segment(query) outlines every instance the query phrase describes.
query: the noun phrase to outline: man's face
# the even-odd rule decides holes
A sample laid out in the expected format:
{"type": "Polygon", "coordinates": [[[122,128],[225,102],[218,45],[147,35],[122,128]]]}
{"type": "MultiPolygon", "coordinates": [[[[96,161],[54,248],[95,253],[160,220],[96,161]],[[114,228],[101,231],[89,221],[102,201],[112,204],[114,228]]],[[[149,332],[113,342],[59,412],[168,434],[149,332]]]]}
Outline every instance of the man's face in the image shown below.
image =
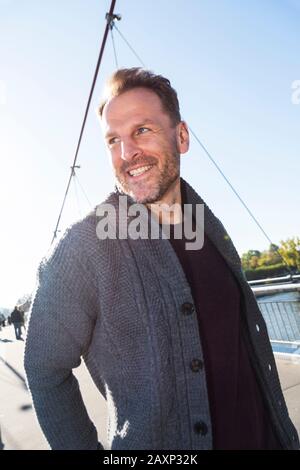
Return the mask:
{"type": "Polygon", "coordinates": [[[136,202],[143,203],[163,202],[169,192],[174,190],[174,185],[179,184],[180,166],[180,153],[184,153],[188,149],[182,146],[182,128],[186,129],[186,125],[182,122],[174,127],[169,116],[163,109],[159,97],[153,92],[145,88],[135,88],[109,100],[104,108],[101,121],[106,143],[109,151],[118,189],[122,192],[132,197],[136,202]]]}

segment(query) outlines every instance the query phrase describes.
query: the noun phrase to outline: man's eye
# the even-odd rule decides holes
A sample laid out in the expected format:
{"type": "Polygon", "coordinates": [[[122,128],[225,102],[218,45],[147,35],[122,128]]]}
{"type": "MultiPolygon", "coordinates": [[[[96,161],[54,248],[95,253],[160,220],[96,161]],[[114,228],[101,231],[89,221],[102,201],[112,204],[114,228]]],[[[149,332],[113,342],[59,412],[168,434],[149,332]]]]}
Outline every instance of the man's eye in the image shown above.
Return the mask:
{"type": "Polygon", "coordinates": [[[151,129],[144,127],[140,127],[139,129],[138,127],[137,133],[139,134],[143,134],[149,131],[151,129]]]}
{"type": "Polygon", "coordinates": [[[109,139],[108,144],[111,145],[112,145],[118,142],[118,138],[116,137],[112,137],[114,138],[109,139]]]}

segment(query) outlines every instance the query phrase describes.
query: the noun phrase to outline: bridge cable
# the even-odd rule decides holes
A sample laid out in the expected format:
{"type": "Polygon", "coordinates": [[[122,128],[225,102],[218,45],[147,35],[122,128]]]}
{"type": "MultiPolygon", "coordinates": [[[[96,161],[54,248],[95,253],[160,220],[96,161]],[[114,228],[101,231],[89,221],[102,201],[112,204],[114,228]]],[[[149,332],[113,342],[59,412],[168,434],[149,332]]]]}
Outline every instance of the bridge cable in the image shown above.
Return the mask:
{"type": "Polygon", "coordinates": [[[246,210],[255,223],[259,228],[266,238],[270,244],[273,244],[272,241],[260,224],[244,201],[239,194],[235,189],[224,173],[203,144],[197,136],[190,126],[189,125],[189,129],[194,137],[205,153],[210,160],[227,183],[246,210]]]}
{"type": "Polygon", "coordinates": [[[112,0],[111,3],[109,12],[106,16],[106,21],[107,21],[103,37],[99,54],[93,79],[85,112],[78,141],[70,176],[68,181],[67,186],[58,218],[54,232],[53,238],[51,244],[51,246],[56,238],[60,221],[64,207],[66,199],[70,186],[74,171],[83,134],[91,101],[93,94],[96,82],[106,43],[110,25],[113,20],[117,15],[113,14],[114,9],[116,0],[112,0]]]}
{"type": "Polygon", "coordinates": [[[118,69],[119,68],[118,61],[117,57],[115,44],[113,31],[114,21],[112,21],[110,25],[110,29],[112,42],[114,54],[115,61],[116,65],[116,69],[118,69]]]}
{"type": "Polygon", "coordinates": [[[129,43],[114,23],[113,26],[116,30],[120,36],[130,49],[136,57],[140,62],[145,69],[146,66],[142,60],[138,55],[134,49],[129,43]]]}
{"type": "MultiPolygon", "coordinates": [[[[276,246],[258,221],[248,206],[226,176],[220,167],[197,136],[190,126],[188,126],[191,133],[202,149],[226,182],[240,202],[246,210],[256,225],[270,244],[276,246]]],[[[114,22],[112,24],[112,28],[114,27],[125,42],[131,50],[141,63],[143,67],[146,67],[144,63],[133,48],[119,30],[116,26],[114,22]]],[[[278,255],[279,255],[283,262],[289,274],[292,275],[292,271],[290,267],[284,258],[281,254],[277,248],[276,251],[278,255]]]]}
{"type": "MultiPolygon", "coordinates": [[[[270,244],[276,246],[272,241],[263,228],[256,218],[253,213],[233,186],[220,167],[197,136],[189,125],[189,130],[190,130],[195,139],[201,147],[207,156],[224,179],[233,192],[246,210],[254,222],[263,234],[270,244]]],[[[281,254],[277,248],[276,251],[278,255],[279,255],[287,269],[288,272],[291,276],[292,272],[290,267],[284,258],[281,254]]]]}
{"type": "Polygon", "coordinates": [[[93,209],[93,206],[90,201],[87,195],[79,181],[78,176],[76,173],[74,176],[74,179],[76,179],[77,184],[81,190],[87,201],[91,209],[92,207],[93,209]]]}
{"type": "Polygon", "coordinates": [[[77,207],[79,215],[80,220],[82,216],[80,205],[78,191],[76,177],[75,173],[74,171],[73,180],[73,185],[75,194],[76,204],[77,202],[77,207]]]}

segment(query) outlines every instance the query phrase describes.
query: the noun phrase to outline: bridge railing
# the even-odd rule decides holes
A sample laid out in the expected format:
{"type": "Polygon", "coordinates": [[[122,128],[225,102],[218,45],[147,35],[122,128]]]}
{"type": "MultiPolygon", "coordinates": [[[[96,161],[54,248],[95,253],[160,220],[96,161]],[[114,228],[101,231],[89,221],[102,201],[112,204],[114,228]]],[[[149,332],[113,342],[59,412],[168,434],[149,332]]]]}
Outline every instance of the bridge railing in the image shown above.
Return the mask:
{"type": "Polygon", "coordinates": [[[300,342],[300,303],[296,301],[269,302],[264,300],[258,302],[259,307],[266,322],[269,335],[271,341],[277,341],[300,342]]]}
{"type": "Polygon", "coordinates": [[[289,275],[277,277],[268,278],[248,281],[249,286],[250,285],[257,285],[272,284],[276,284],[280,282],[283,283],[289,283],[297,281],[300,281],[300,274],[292,274],[294,275],[289,274],[289,275]]]}

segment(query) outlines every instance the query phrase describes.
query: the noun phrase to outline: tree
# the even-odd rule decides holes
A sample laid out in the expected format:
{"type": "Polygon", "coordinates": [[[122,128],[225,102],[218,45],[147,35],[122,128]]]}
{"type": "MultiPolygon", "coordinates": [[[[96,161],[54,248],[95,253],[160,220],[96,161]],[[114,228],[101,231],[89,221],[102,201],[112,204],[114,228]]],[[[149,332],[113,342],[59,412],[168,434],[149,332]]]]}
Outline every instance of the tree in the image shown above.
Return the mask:
{"type": "Polygon", "coordinates": [[[241,260],[244,271],[251,270],[255,270],[265,268],[272,268],[277,266],[277,271],[280,264],[283,268],[284,266],[283,262],[293,270],[296,271],[296,270],[300,271],[300,237],[294,237],[281,242],[279,247],[274,244],[270,244],[269,249],[262,252],[255,250],[250,250],[242,255],[241,260]]]}
{"type": "Polygon", "coordinates": [[[300,271],[300,238],[298,237],[294,237],[292,238],[285,240],[287,241],[283,241],[279,242],[281,243],[279,250],[280,253],[287,265],[291,267],[292,269],[300,271]]]}
{"type": "Polygon", "coordinates": [[[271,244],[269,248],[269,250],[266,250],[262,252],[258,262],[258,266],[260,267],[267,266],[272,266],[277,264],[282,263],[282,259],[279,252],[278,253],[279,248],[276,244],[271,244]]]}
{"type": "Polygon", "coordinates": [[[259,259],[261,255],[260,251],[256,250],[249,250],[249,251],[243,254],[241,259],[243,268],[244,270],[249,269],[254,269],[257,267],[259,259]]]}
{"type": "Polygon", "coordinates": [[[279,246],[275,244],[271,243],[269,248],[269,252],[276,253],[278,252],[279,248],[279,246]]]}

